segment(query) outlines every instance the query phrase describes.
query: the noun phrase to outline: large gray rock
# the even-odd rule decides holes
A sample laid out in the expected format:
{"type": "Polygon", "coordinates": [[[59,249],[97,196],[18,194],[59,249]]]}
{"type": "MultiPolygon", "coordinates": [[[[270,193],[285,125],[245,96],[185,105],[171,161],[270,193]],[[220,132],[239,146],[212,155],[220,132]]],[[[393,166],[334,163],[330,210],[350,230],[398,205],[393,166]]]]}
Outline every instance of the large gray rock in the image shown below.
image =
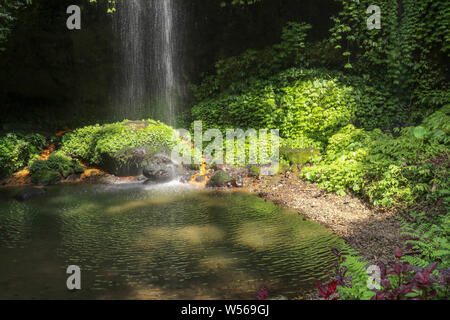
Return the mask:
{"type": "Polygon", "coordinates": [[[138,147],[127,150],[124,150],[117,153],[115,158],[104,154],[102,161],[101,168],[107,172],[119,177],[137,176],[142,174],[143,168],[146,164],[147,160],[152,156],[147,153],[146,147],[138,147]],[[120,161],[117,159],[121,159],[120,161]]]}
{"type": "Polygon", "coordinates": [[[180,167],[174,163],[172,161],[167,155],[163,154],[154,154],[148,161],[146,165],[143,170],[143,175],[149,180],[146,182],[155,182],[160,183],[167,182],[173,180],[176,176],[180,174],[180,167]]]}

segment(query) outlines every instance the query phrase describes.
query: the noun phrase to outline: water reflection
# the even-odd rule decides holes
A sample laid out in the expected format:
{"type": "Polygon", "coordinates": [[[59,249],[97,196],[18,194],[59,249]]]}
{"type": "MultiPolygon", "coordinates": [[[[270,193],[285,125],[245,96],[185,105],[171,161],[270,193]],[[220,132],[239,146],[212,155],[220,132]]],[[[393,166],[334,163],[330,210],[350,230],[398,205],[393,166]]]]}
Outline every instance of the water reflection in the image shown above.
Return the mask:
{"type": "Polygon", "coordinates": [[[155,299],[252,299],[261,284],[265,284],[272,295],[298,296],[303,290],[310,289],[313,281],[324,279],[332,268],[330,246],[339,246],[340,240],[334,237],[324,228],[316,223],[305,221],[294,212],[285,210],[252,195],[237,193],[201,192],[176,183],[145,187],[131,184],[116,186],[67,186],[50,188],[46,196],[23,203],[4,197],[0,199],[0,284],[2,288],[0,298],[40,298],[155,299]],[[82,272],[82,290],[74,293],[65,290],[65,268],[71,264],[80,265],[82,272]]]}

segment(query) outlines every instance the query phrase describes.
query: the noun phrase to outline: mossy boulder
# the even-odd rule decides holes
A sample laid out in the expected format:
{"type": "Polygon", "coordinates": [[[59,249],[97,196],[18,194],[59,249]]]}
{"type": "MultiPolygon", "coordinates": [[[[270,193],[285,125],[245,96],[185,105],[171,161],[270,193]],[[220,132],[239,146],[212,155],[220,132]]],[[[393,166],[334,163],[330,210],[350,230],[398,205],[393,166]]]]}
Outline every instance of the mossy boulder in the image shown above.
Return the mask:
{"type": "Polygon", "coordinates": [[[143,169],[148,163],[148,158],[157,153],[167,153],[171,151],[178,141],[174,139],[174,129],[162,123],[153,120],[133,121],[128,121],[104,125],[89,126],[77,129],[73,133],[69,133],[64,136],[62,149],[64,152],[82,160],[88,164],[102,169],[118,176],[125,176],[142,174],[143,169]]]}
{"type": "Polygon", "coordinates": [[[208,183],[209,186],[214,187],[221,187],[226,186],[226,184],[232,181],[231,177],[225,172],[221,170],[217,171],[216,171],[214,175],[213,175],[208,183]]]}

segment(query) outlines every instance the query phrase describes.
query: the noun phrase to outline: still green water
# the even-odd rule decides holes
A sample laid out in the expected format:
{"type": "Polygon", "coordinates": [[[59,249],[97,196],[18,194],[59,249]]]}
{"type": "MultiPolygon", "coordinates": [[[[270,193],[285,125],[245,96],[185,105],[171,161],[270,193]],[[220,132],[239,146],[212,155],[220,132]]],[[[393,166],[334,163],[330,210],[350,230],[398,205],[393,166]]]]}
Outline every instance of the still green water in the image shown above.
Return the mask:
{"type": "Polygon", "coordinates": [[[304,220],[298,213],[279,207],[250,194],[200,191],[177,182],[158,186],[145,186],[134,184],[107,186],[62,186],[48,187],[46,195],[21,203],[10,196],[15,190],[0,191],[0,299],[253,299],[262,283],[268,288],[270,296],[284,295],[289,298],[296,297],[313,288],[315,280],[326,280],[333,269],[331,247],[340,245],[341,241],[319,224],[304,220]],[[81,269],[81,290],[72,292],[66,286],[68,265],[78,265],[81,269]]]}

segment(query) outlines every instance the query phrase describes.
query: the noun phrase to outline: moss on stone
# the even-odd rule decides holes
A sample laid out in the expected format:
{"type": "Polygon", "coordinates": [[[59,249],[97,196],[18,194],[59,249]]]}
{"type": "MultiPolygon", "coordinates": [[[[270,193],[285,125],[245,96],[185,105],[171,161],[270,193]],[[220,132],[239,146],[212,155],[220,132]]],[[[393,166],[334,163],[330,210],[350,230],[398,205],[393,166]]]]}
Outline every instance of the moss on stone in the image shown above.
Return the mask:
{"type": "Polygon", "coordinates": [[[215,187],[220,187],[224,186],[229,182],[231,182],[231,177],[225,172],[221,170],[219,170],[213,175],[209,182],[209,185],[215,187]]]}
{"type": "Polygon", "coordinates": [[[37,159],[32,162],[30,166],[30,173],[33,184],[34,183],[46,185],[47,184],[52,184],[56,182],[62,178],[65,178],[73,174],[80,174],[84,172],[84,169],[78,160],[74,160],[70,157],[66,156],[63,152],[59,151],[54,153],[50,156],[48,160],[41,160],[37,159]]]}

